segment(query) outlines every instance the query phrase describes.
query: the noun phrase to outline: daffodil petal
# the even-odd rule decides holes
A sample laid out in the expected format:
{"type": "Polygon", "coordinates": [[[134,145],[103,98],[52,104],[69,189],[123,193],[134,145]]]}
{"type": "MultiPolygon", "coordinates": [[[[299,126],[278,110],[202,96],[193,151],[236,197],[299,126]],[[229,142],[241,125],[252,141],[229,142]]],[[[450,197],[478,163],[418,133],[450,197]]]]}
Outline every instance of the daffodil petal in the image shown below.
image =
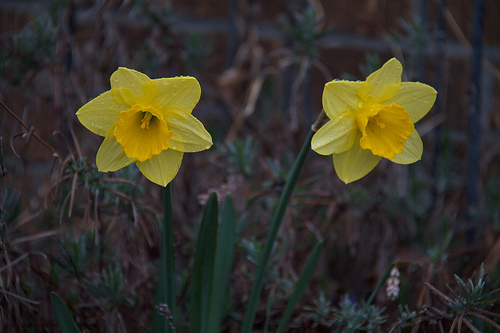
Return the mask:
{"type": "Polygon", "coordinates": [[[172,78],[165,78],[152,80],[158,89],[157,101],[158,105],[154,107],[161,112],[173,108],[179,108],[190,113],[199,101],[201,94],[201,88],[195,77],[174,77],[172,78]]]}
{"type": "Polygon", "coordinates": [[[128,88],[118,87],[120,88],[112,88],[111,91],[113,98],[118,104],[126,106],[131,106],[135,104],[137,99],[133,94],[128,88]]]}
{"type": "Polygon", "coordinates": [[[415,129],[408,138],[405,143],[405,145],[402,153],[398,154],[395,158],[391,159],[392,162],[400,164],[409,164],[414,163],[421,159],[423,151],[423,144],[419,134],[415,129]]]}
{"type": "Polygon", "coordinates": [[[88,129],[94,133],[101,136],[106,136],[108,131],[119,118],[119,113],[122,111],[127,109],[127,107],[120,105],[114,100],[111,92],[107,91],[90,101],[79,109],[76,114],[80,122],[88,129]]]}
{"type": "Polygon", "coordinates": [[[143,96],[146,101],[148,102],[152,102],[152,101],[158,94],[158,89],[156,85],[153,80],[150,80],[143,83],[142,83],[141,87],[143,92],[143,96]]]}
{"type": "Polygon", "coordinates": [[[432,86],[417,82],[403,82],[395,96],[386,102],[387,104],[394,103],[404,107],[410,115],[410,120],[415,123],[425,116],[431,109],[436,99],[437,92],[432,86]]]}
{"type": "Polygon", "coordinates": [[[99,171],[104,172],[112,172],[122,168],[136,161],[138,159],[127,157],[124,152],[120,145],[116,140],[114,133],[113,135],[115,126],[112,126],[106,135],[104,140],[99,149],[97,153],[96,160],[96,164],[99,171]]]}
{"type": "Polygon", "coordinates": [[[352,147],[348,150],[342,153],[333,155],[333,161],[336,172],[339,178],[347,184],[357,180],[365,176],[378,164],[382,157],[373,155],[370,150],[365,150],[360,147],[359,140],[362,136],[359,132],[352,147]]]}
{"type": "Polygon", "coordinates": [[[368,76],[365,82],[362,83],[358,91],[359,96],[366,102],[372,102],[381,103],[394,97],[398,91],[401,83],[402,67],[401,63],[396,58],[392,58],[383,65],[383,67],[368,76]]]}
{"type": "Polygon", "coordinates": [[[161,186],[165,186],[172,181],[179,169],[183,158],[183,152],[168,149],[163,151],[158,155],[156,155],[149,159],[143,162],[136,161],[136,164],[143,175],[149,180],[161,186]]]}
{"type": "Polygon", "coordinates": [[[335,80],[326,84],[323,92],[322,101],[325,112],[330,119],[335,118],[340,113],[348,110],[352,111],[357,109],[359,97],[357,93],[362,82],[341,81],[335,80]]]}
{"type": "Polygon", "coordinates": [[[312,139],[311,146],[312,149],[319,154],[324,155],[338,154],[347,150],[352,147],[357,133],[357,125],[356,120],[352,113],[348,111],[339,114],[320,128],[314,135],[312,139]]]}
{"type": "MultiPolygon", "coordinates": [[[[138,81],[136,85],[140,85],[140,90],[135,87],[133,91],[126,87],[118,86],[120,87],[113,87],[111,91],[116,102],[123,105],[131,106],[135,104],[147,105],[151,103],[158,93],[158,90],[154,82],[148,78],[148,81],[138,81]]],[[[120,75],[125,76],[126,79],[123,79],[119,76],[115,80],[122,82],[131,79],[129,74],[122,75],[125,73],[130,73],[127,71],[123,72],[120,75]]],[[[145,78],[141,76],[142,79],[146,79],[145,78]]],[[[126,83],[130,85],[130,82],[126,83]]]]}
{"type": "Polygon", "coordinates": [[[169,145],[171,149],[184,152],[198,152],[207,149],[212,146],[212,138],[200,121],[191,114],[178,108],[171,108],[163,115],[170,131],[172,131],[172,135],[169,139],[169,145]]]}
{"type": "Polygon", "coordinates": [[[123,67],[119,67],[111,76],[110,81],[112,90],[122,88],[128,89],[136,98],[143,98],[144,94],[142,84],[152,80],[146,75],[137,71],[123,67]]]}

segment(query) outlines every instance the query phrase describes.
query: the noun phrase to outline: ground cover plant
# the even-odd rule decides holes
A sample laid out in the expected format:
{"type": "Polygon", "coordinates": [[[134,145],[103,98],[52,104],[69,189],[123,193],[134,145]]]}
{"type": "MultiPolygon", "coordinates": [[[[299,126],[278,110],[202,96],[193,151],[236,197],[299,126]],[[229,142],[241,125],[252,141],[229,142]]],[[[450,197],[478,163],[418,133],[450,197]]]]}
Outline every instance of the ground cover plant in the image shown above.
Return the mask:
{"type": "MultiPolygon", "coordinates": [[[[398,19],[398,31],[387,32],[388,47],[377,53],[362,49],[349,61],[330,56],[325,44],[337,29],[326,21],[328,5],[313,0],[284,5],[269,39],[259,22],[258,5],[251,2],[228,7],[228,17],[238,17],[221,38],[211,24],[200,30],[196,19],[183,17],[184,5],[153,1],[49,1],[18,31],[2,35],[0,58],[0,327],[7,332],[358,332],[492,332],[500,330],[500,223],[500,180],[497,112],[491,114],[490,137],[457,136],[445,109],[457,99],[447,93],[452,80],[442,70],[452,65],[428,52],[428,45],[439,45],[444,39],[442,26],[429,26],[429,18],[398,19]],[[468,146],[468,160],[461,147],[468,146]]],[[[441,1],[432,5],[451,27],[453,17],[441,1]]],[[[473,76],[466,84],[473,92],[477,87],[473,76]]],[[[468,101],[473,110],[477,95],[471,94],[468,101]]],[[[471,117],[470,134],[477,130],[471,117]]]]}

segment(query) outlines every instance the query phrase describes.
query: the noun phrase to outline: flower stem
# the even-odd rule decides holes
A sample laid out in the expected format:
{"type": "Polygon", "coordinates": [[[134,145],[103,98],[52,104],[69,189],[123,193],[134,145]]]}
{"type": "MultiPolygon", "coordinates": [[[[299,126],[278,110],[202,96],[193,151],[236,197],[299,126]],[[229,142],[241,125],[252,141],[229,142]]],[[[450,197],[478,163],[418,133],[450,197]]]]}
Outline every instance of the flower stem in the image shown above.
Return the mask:
{"type": "Polygon", "coordinates": [[[163,208],[164,215],[163,220],[160,255],[159,273],[156,294],[156,304],[166,304],[170,312],[169,321],[155,313],[153,323],[153,332],[166,332],[170,333],[174,331],[175,309],[175,284],[174,267],[173,222],[171,194],[171,186],[169,182],[167,186],[162,188],[163,208]],[[168,321],[173,325],[166,325],[168,321]]]}
{"type": "Polygon", "coordinates": [[[250,333],[252,328],[253,323],[255,316],[257,305],[262,287],[264,276],[269,265],[269,261],[276,238],[278,232],[280,227],[287,207],[292,194],[306,158],[307,154],[310,149],[312,137],[315,132],[311,130],[308,135],[291,171],[284,189],[282,193],[276,210],[273,217],[268,235],[257,268],[256,277],[253,284],[244,320],[243,321],[241,333],[250,333]]]}

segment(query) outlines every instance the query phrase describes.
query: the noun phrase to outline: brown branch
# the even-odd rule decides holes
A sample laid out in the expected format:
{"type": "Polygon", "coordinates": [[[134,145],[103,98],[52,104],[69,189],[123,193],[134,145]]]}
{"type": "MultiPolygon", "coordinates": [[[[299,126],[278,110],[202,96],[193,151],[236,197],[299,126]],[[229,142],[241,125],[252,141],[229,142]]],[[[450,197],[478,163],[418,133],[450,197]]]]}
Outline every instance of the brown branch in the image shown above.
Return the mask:
{"type": "Polygon", "coordinates": [[[496,313],[479,308],[475,308],[474,310],[473,308],[473,312],[477,312],[487,315],[496,317],[500,317],[500,313],[496,313]]]}
{"type": "Polygon", "coordinates": [[[450,298],[433,286],[427,282],[424,283],[424,284],[427,288],[431,289],[431,291],[444,300],[449,303],[455,304],[455,302],[450,298]]]}
{"type": "MultiPolygon", "coordinates": [[[[496,329],[500,329],[500,325],[494,322],[494,321],[487,317],[475,311],[482,309],[473,309],[475,310],[471,310],[467,313],[483,321],[496,328],[496,329]]],[[[498,316],[498,314],[493,314],[496,316],[498,316]]]]}
{"type": "Polygon", "coordinates": [[[31,135],[37,139],[38,141],[52,152],[54,157],[60,157],[60,154],[51,146],[34,132],[34,128],[29,126],[24,123],[22,119],[21,119],[0,100],[0,103],[7,112],[13,116],[26,130],[31,135]]]}
{"type": "Polygon", "coordinates": [[[481,333],[473,324],[466,319],[464,317],[463,322],[473,333],[481,333]]]}

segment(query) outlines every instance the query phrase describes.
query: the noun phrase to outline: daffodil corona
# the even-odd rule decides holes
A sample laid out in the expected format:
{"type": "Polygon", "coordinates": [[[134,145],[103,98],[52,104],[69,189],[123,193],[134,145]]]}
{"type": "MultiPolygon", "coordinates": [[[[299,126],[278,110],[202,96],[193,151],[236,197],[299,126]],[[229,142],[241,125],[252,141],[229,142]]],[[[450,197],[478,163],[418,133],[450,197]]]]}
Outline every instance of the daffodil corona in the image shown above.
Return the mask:
{"type": "Polygon", "coordinates": [[[346,183],[352,182],[365,176],[384,158],[400,164],[410,164],[420,160],[423,150],[423,145],[420,137],[415,128],[414,124],[427,114],[435,102],[437,93],[435,89],[428,85],[417,82],[401,82],[402,66],[398,59],[392,58],[382,68],[369,75],[365,82],[336,80],[326,83],[323,95],[323,107],[330,120],[317,131],[313,137],[311,145],[313,150],[322,155],[333,155],[334,167],[339,178],[346,183]]]}
{"type": "Polygon", "coordinates": [[[84,105],[76,114],[81,123],[91,131],[105,138],[97,153],[96,162],[99,171],[106,172],[115,171],[135,162],[141,172],[152,182],[165,186],[174,178],[180,167],[184,152],[198,152],[209,148],[212,144],[212,139],[201,122],[191,114],[201,95],[201,89],[197,80],[192,77],[161,78],[152,80],[144,74],[127,68],[120,68],[111,75],[111,90],[104,93],[84,105]]]}

